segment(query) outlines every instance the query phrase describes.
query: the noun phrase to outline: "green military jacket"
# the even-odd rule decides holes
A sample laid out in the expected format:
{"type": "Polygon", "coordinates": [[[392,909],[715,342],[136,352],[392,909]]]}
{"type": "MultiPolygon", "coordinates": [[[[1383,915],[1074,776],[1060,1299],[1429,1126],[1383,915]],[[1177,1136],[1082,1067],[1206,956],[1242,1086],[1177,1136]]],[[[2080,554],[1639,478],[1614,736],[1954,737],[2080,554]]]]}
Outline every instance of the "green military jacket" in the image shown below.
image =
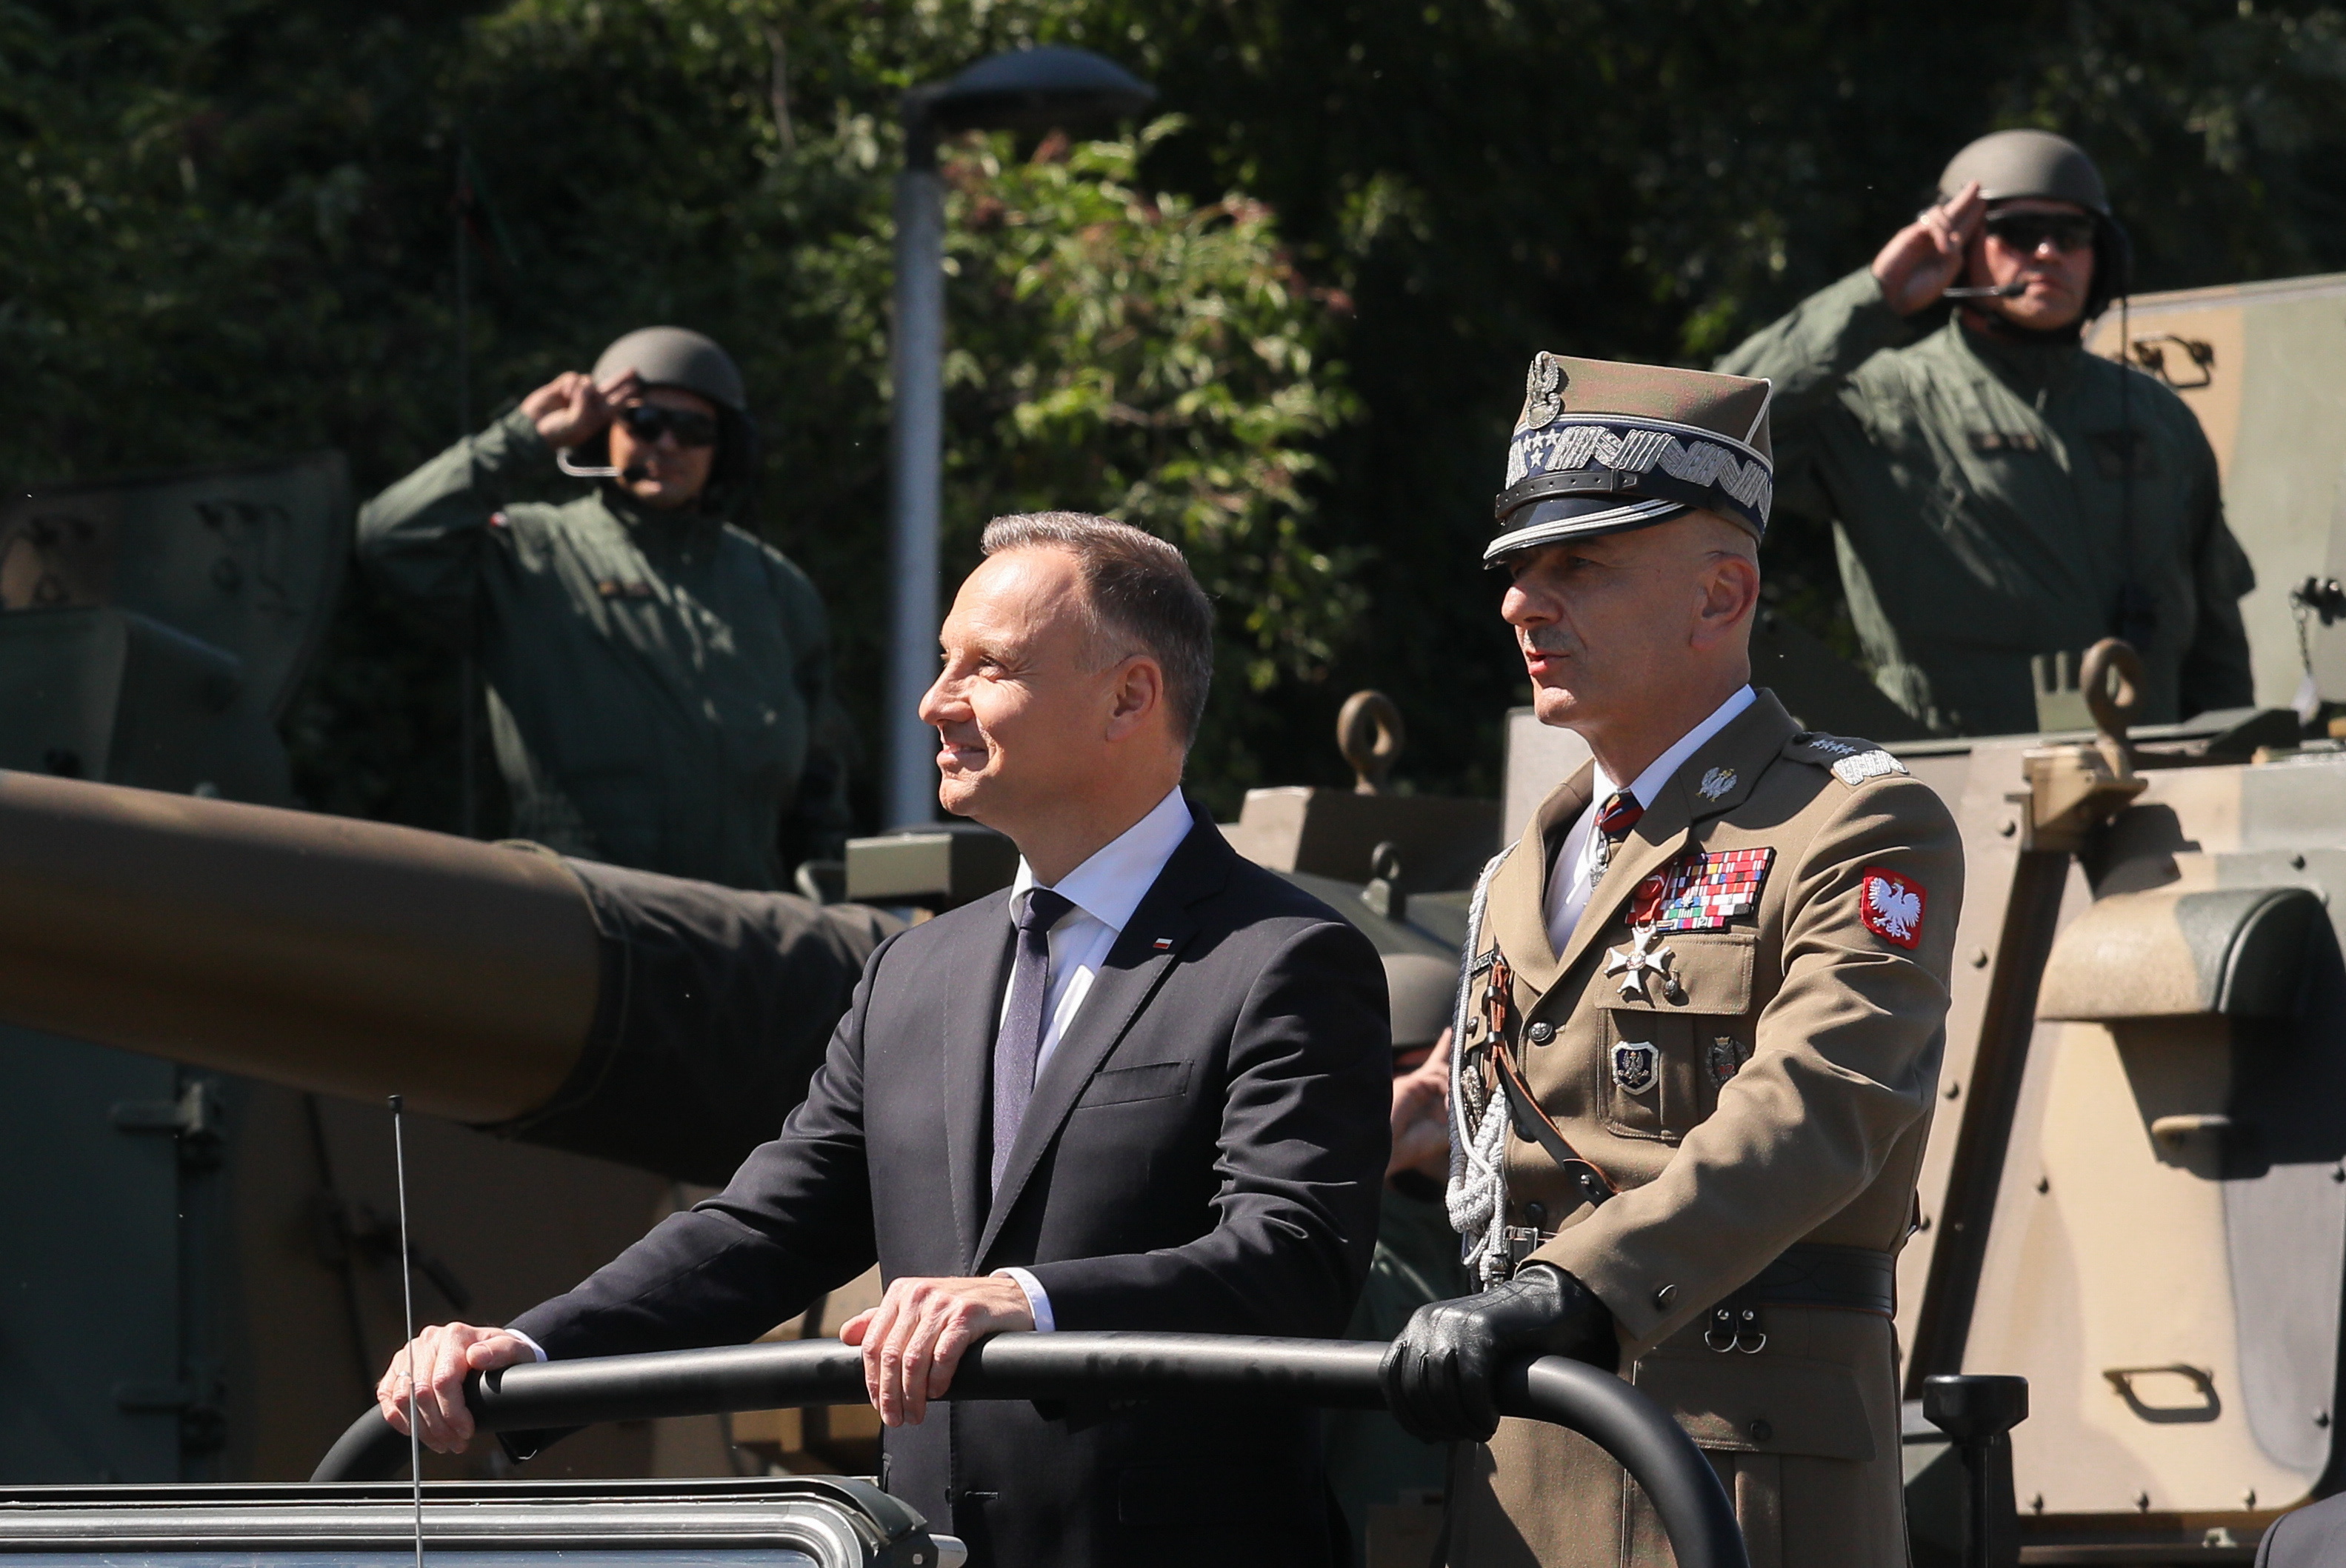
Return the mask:
{"type": "Polygon", "coordinates": [[[561,505],[509,500],[515,490],[552,472],[553,457],[530,419],[516,411],[434,459],[368,503],[358,518],[358,552],[377,580],[479,651],[486,677],[492,740],[513,801],[512,831],[572,855],[759,891],[782,885],[778,843],[786,816],[811,848],[834,850],[845,825],[842,776],[829,741],[838,733],[826,612],[810,579],[786,557],[740,529],[700,512],[664,513],[638,507],[608,485],[561,505]]]}
{"type": "Polygon", "coordinates": [[[2112,632],[2127,561],[2155,605],[2155,629],[2140,649],[2148,675],[2138,721],[2163,722],[2253,700],[2249,656],[2238,601],[2254,584],[2249,563],[2224,523],[2215,457],[2190,410],[2163,382],[2067,344],[2017,343],[1988,337],[1952,321],[1930,333],[1892,311],[1870,270],[1861,270],[1813,296],[1719,361],[1719,372],[1770,379],[1780,505],[1831,521],[1851,615],[1878,683],[1901,706],[1939,733],[1991,734],[2036,729],[2031,657],[2082,650],[2112,632]]]}

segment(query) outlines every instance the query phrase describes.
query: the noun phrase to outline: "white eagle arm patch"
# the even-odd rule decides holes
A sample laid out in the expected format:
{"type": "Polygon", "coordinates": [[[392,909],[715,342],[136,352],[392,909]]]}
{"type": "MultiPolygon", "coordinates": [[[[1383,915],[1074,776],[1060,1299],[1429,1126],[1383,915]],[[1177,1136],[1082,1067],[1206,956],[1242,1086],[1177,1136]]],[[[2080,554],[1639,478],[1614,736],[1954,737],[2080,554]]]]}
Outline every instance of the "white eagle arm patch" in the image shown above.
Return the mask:
{"type": "Polygon", "coordinates": [[[1865,927],[1890,943],[1911,950],[1919,945],[1927,896],[1922,886],[1887,869],[1870,868],[1864,872],[1861,893],[1861,919],[1865,927]]]}

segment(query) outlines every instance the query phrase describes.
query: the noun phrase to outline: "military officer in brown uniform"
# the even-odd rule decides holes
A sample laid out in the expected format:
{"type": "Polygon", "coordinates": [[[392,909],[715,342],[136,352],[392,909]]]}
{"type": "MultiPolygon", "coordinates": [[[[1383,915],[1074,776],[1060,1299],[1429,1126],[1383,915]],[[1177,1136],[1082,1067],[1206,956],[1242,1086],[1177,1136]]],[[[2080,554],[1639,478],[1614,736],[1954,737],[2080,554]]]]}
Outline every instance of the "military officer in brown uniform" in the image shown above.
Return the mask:
{"type": "Polygon", "coordinates": [[[1667,1563],[1668,1549],[1644,1495],[1593,1444],[1556,1428],[1497,1418],[1492,1387],[1498,1366],[1527,1351],[1564,1352],[1617,1370],[1669,1409],[1720,1470],[1758,1567],[1904,1563],[1892,1256],[1906,1237],[1939,1064],[1962,868],[1956,829],[1940,799],[1871,743],[1802,731],[1770,694],[1749,687],[1748,647],[1772,482],[1765,381],[1539,355],[1484,559],[1511,575],[1502,612],[1518,635],[1541,718],[1586,737],[1595,760],[1557,789],[1484,879],[1472,921],[1456,1036],[1451,1212],[1482,1292],[1421,1308],[1388,1355],[1384,1378],[1396,1415],[1420,1434],[1464,1439],[1453,1476],[1447,1561],[1456,1568],[1667,1563]]]}

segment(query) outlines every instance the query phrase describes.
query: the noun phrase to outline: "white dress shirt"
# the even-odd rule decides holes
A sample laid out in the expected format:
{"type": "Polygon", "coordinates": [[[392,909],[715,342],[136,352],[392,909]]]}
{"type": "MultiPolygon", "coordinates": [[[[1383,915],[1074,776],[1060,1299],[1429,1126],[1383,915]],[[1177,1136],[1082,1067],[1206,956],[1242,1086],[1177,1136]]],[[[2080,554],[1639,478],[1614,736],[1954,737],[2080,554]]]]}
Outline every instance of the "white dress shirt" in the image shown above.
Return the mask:
{"type": "MultiPolygon", "coordinates": [[[[1178,786],[1142,819],[1054,884],[1054,890],[1076,904],[1049,932],[1050,963],[1045,1033],[1036,1058],[1038,1077],[1080,1010],[1107,955],[1140,902],[1196,823],[1178,786]]],[[[1007,1268],[994,1272],[1015,1280],[1025,1294],[1038,1331],[1052,1332],[1056,1326],[1048,1297],[1039,1280],[1028,1269],[1007,1268]]],[[[1036,879],[1023,855],[1013,885],[1006,918],[1014,924],[1036,879]]],[[[996,1029],[1007,1013],[1009,999],[1006,986],[996,1029]]]]}
{"type": "MultiPolygon", "coordinates": [[[[1051,957],[1046,1031],[1037,1057],[1037,1076],[1078,1013],[1112,946],[1195,822],[1178,786],[1142,819],[1059,881],[1054,890],[1076,904],[1049,932],[1051,957]]],[[[1015,1280],[1026,1296],[1037,1331],[1052,1332],[1056,1326],[1048,1297],[1038,1278],[1024,1268],[1005,1268],[994,1272],[1015,1280]]],[[[1014,928],[1028,891],[1037,884],[1031,869],[1022,855],[1005,916],[1014,928]]],[[[525,1336],[516,1335],[544,1360],[546,1352],[525,1336]]],[[[1006,986],[997,1031],[1010,1003],[1006,986]]]]}
{"type": "MultiPolygon", "coordinates": [[[[1593,762],[1592,799],[1567,833],[1548,881],[1545,915],[1553,952],[1562,954],[1606,870],[1596,852],[1601,838],[1595,826],[1596,813],[1619,786],[1599,763],[1593,762]]],[[[1642,807],[1650,809],[1658,792],[1695,752],[1752,704],[1756,694],[1747,683],[1647,767],[1627,788],[1642,807]]]]}
{"type": "MultiPolygon", "coordinates": [[[[1061,879],[1052,889],[1076,905],[1049,932],[1050,962],[1046,1029],[1036,1060],[1038,1077],[1080,1009],[1107,954],[1141,901],[1195,824],[1178,787],[1137,822],[1061,879]]],[[[1022,856],[1013,884],[1007,917],[1014,926],[1029,891],[1037,885],[1030,866],[1022,856]]],[[[1006,987],[996,1028],[1007,1015],[1009,999],[1006,987]]]]}

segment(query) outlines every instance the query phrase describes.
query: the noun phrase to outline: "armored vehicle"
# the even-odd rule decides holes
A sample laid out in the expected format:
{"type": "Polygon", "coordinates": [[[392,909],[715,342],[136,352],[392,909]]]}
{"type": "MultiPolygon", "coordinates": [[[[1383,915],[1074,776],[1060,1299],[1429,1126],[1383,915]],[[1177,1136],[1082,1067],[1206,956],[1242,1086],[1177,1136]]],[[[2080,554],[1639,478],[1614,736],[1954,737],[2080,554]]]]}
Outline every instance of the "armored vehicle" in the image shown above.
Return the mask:
{"type": "MultiPolygon", "coordinates": [[[[2137,299],[2101,341],[2171,381],[2201,415],[2225,468],[2229,511],[2261,582],[2249,604],[2261,706],[2130,731],[2127,650],[2045,661],[2036,736],[1923,738],[1856,673],[1786,623],[1762,626],[1756,672],[1813,729],[1880,738],[1957,811],[1969,871],[1940,1106],[1899,1288],[1916,1562],[2245,1562],[2277,1512],[2346,1486],[2337,1436],[2346,1260],[2346,988],[2336,894],[2346,870],[2346,618],[2339,468],[2345,434],[2346,278],[2137,299]],[[2023,1378],[1956,1396],[1932,1378],[2023,1378]]],[[[0,1469],[24,1481],[301,1476],[345,1425],[393,1343],[387,1133],[365,1104],[393,1090],[444,1117],[421,1137],[415,1206],[425,1311],[495,1319],[569,1283],[679,1198],[678,1181],[714,1181],[790,1104],[862,957],[900,915],[771,894],[715,912],[687,885],[502,847],[209,798],[178,779],[145,790],[67,777],[36,754],[0,777],[0,1012],[15,1082],[54,1084],[68,1060],[104,1064],[73,1092],[20,1096],[15,1152],[36,1174],[17,1259],[83,1247],[97,1229],[128,1273],[81,1321],[65,1321],[20,1278],[0,1320],[35,1392],[0,1428],[0,1469]],[[639,1015],[645,977],[677,961],[663,929],[732,919],[767,958],[704,985],[705,1003],[791,1018],[790,1036],[730,1059],[639,1015]],[[74,1117],[147,1161],[138,1202],[36,1154],[74,1117]],[[520,1229],[476,1223],[479,1192],[501,1192],[536,1217],[520,1229]]],[[[1572,736],[1512,718],[1503,801],[1453,801],[1388,791],[1401,718],[1367,697],[1345,715],[1357,789],[1256,791],[1227,831],[1242,850],[1343,908],[1396,961],[1454,953],[1473,871],[1580,759],[1572,736]]],[[[777,1397],[726,1427],[672,1405],[638,1408],[539,1461],[580,1474],[720,1473],[740,1464],[863,1464],[863,1417],[777,1397]]],[[[957,902],[1008,877],[1004,846],[966,830],[923,828],[852,847],[845,891],[898,910],[957,902]]],[[[837,1301],[780,1332],[816,1340],[850,1304],[837,1301]]]]}

